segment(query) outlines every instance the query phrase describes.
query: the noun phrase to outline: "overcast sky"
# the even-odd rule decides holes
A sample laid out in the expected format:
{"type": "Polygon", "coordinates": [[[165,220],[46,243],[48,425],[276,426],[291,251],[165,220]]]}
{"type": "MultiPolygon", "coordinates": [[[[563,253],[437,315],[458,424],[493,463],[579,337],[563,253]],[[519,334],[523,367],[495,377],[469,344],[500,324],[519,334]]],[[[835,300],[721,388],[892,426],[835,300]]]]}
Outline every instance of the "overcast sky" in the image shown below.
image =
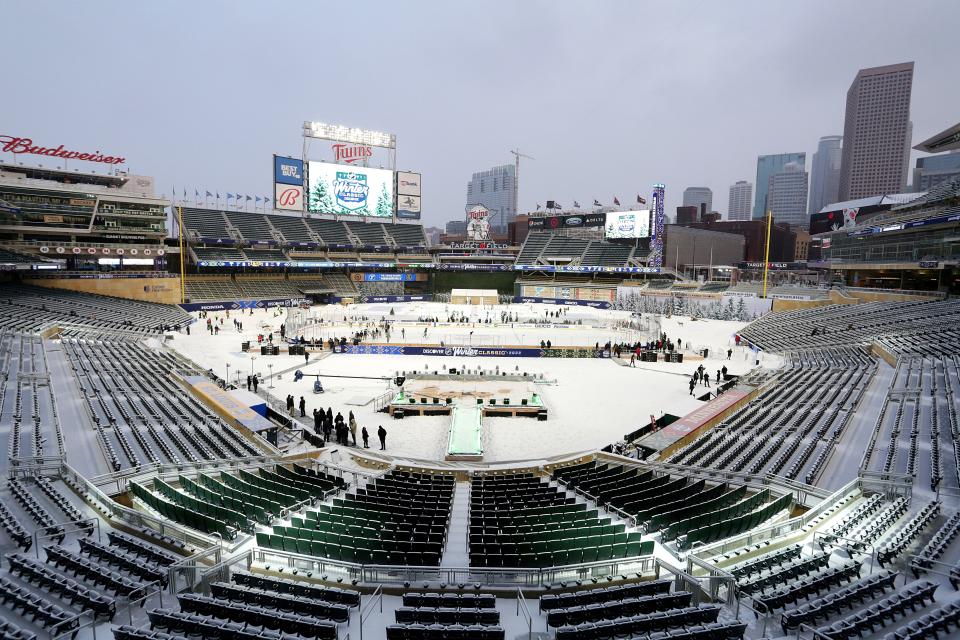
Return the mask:
{"type": "Polygon", "coordinates": [[[672,215],[686,186],[708,186],[714,190],[714,208],[726,214],[729,185],[742,178],[754,183],[757,154],[806,151],[808,171],[819,136],[842,133],[846,89],[859,68],[915,60],[912,105],[915,143],[959,120],[960,1],[826,1],[496,2],[241,2],[234,0],[136,2],[4,0],[0,12],[5,26],[1,134],[33,137],[36,143],[127,156],[131,172],[156,176],[161,193],[180,188],[271,195],[271,154],[300,155],[302,121],[315,120],[394,132],[398,137],[398,168],[422,171],[424,223],[430,225],[462,217],[470,173],[513,160],[508,150],[516,147],[535,158],[521,165],[521,211],[553,198],[563,204],[633,200],[656,182],[666,183],[667,211],[672,215]]]}

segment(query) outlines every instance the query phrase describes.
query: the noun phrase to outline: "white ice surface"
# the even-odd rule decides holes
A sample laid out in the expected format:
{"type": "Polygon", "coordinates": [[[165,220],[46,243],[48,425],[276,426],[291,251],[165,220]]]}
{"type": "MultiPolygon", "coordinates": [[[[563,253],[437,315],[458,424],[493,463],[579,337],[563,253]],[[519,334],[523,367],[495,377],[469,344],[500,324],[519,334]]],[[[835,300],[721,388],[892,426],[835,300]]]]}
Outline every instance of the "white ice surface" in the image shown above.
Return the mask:
{"type": "MultiPolygon", "coordinates": [[[[270,363],[275,373],[286,371],[269,392],[282,401],[289,394],[306,397],[308,415],[314,407],[332,406],[334,413],[353,411],[360,426],[366,426],[371,435],[371,447],[379,447],[375,433],[381,423],[388,429],[387,453],[426,459],[443,459],[450,419],[446,416],[420,417],[392,420],[386,414],[374,412],[372,405],[350,406],[345,403],[361,395],[371,399],[391,389],[384,380],[323,377],[324,395],[312,394],[313,376],[294,384],[292,368],[301,368],[304,373],[392,378],[398,371],[464,367],[526,372],[557,380],[556,385],[538,385],[550,416],[544,423],[530,418],[489,418],[484,421],[484,459],[489,462],[541,458],[605,446],[649,421],[649,415],[685,415],[702,404],[689,395],[688,378],[701,360],[680,364],[638,363],[635,369],[608,359],[482,358],[333,354],[320,359],[314,355],[305,366],[303,357],[282,355],[269,357],[239,352],[240,342],[252,339],[255,345],[257,332],[276,330],[286,317],[284,310],[255,310],[253,316],[211,312],[210,318],[225,318],[219,335],[211,336],[204,329],[205,319],[193,325],[192,335],[176,334],[170,344],[201,367],[224,377],[229,362],[232,381],[236,382],[239,371],[241,385],[253,368],[262,378],[261,390],[269,385],[270,363]],[[243,333],[234,330],[231,320],[239,317],[245,325],[243,333]]],[[[681,338],[686,345],[711,348],[711,357],[703,362],[712,379],[724,364],[732,374],[744,374],[753,366],[753,355],[744,348],[736,349],[731,361],[726,360],[726,350],[734,345],[733,335],[744,323],[680,318],[661,318],[660,327],[672,339],[681,338]]],[[[393,307],[393,320],[415,319],[453,307],[436,303],[410,303],[406,304],[315,307],[310,313],[341,319],[343,312],[372,319],[386,316],[393,307]]],[[[545,328],[521,325],[519,337],[528,339],[517,343],[517,326],[478,325],[484,334],[507,340],[498,344],[536,344],[531,339],[545,328]]],[[[559,336],[576,336],[577,340],[565,343],[589,346],[612,338],[615,330],[608,326],[552,329],[559,336]]],[[[611,324],[630,317],[623,312],[570,308],[566,318],[582,318],[585,324],[611,324]]],[[[498,319],[502,309],[520,313],[522,318],[557,309],[546,305],[511,305],[485,310],[498,319]]],[[[417,327],[404,323],[409,343],[417,327]]],[[[420,324],[416,342],[421,342],[424,324],[420,324]]],[[[429,327],[427,342],[438,340],[429,327]]],[[[394,330],[390,339],[398,338],[399,331],[394,330]]],[[[699,386],[696,391],[701,396],[705,389],[699,386]]]]}

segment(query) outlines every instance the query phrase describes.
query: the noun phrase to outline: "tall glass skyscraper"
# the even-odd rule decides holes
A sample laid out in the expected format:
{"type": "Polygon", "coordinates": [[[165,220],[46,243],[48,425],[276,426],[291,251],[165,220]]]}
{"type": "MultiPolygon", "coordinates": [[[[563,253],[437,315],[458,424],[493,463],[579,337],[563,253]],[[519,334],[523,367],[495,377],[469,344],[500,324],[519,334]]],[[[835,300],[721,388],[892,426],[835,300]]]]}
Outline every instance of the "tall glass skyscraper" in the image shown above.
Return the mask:
{"type": "Polygon", "coordinates": [[[757,162],[756,191],[753,212],[753,219],[761,219],[765,216],[767,207],[767,192],[770,177],[783,172],[785,166],[790,163],[794,163],[805,169],[806,157],[805,152],[800,152],[758,156],[757,162]]]}
{"type": "Polygon", "coordinates": [[[839,189],[842,148],[842,135],[822,136],[812,159],[811,181],[808,210],[809,215],[817,213],[825,206],[839,201],[839,189]]]}
{"type": "Polygon", "coordinates": [[[908,62],[859,70],[847,93],[839,195],[841,201],[903,192],[906,186],[912,133],[910,109],[914,63],[908,62]]]}
{"type": "Polygon", "coordinates": [[[481,204],[490,211],[490,224],[492,229],[501,232],[506,232],[507,224],[515,219],[516,213],[514,206],[515,168],[514,164],[507,164],[494,167],[490,169],[472,174],[472,179],[468,182],[465,208],[465,212],[477,204],[481,204]]]}
{"type": "Polygon", "coordinates": [[[809,218],[807,210],[808,176],[802,165],[795,163],[789,163],[783,167],[783,171],[771,175],[768,182],[766,201],[766,208],[772,213],[774,221],[809,228],[809,218]]]}

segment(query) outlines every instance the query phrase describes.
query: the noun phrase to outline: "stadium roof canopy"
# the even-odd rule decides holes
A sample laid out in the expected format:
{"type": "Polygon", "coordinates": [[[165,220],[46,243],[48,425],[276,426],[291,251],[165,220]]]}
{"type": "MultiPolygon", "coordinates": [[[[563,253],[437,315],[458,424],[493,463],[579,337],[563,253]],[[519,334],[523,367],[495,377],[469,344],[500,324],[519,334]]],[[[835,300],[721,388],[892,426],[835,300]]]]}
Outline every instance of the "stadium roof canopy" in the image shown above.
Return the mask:
{"type": "Polygon", "coordinates": [[[911,192],[907,193],[892,194],[873,196],[854,200],[832,203],[825,206],[820,210],[821,213],[846,209],[863,208],[871,206],[890,205],[892,206],[905,204],[925,195],[925,192],[911,192]]]}
{"type": "Polygon", "coordinates": [[[936,153],[955,150],[960,150],[960,123],[958,123],[933,136],[913,147],[916,150],[932,153],[936,153]]]}

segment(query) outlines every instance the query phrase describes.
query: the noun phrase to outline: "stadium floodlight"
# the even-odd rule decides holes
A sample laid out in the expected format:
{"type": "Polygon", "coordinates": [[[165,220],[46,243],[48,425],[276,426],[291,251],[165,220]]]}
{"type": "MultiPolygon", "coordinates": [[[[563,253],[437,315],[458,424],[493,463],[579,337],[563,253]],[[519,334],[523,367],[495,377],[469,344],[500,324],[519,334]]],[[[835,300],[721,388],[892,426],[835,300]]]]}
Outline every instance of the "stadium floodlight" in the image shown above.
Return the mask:
{"type": "Polygon", "coordinates": [[[330,124],[318,122],[304,122],[303,131],[303,137],[316,138],[361,145],[373,146],[390,149],[396,149],[396,135],[377,131],[330,124]]]}

